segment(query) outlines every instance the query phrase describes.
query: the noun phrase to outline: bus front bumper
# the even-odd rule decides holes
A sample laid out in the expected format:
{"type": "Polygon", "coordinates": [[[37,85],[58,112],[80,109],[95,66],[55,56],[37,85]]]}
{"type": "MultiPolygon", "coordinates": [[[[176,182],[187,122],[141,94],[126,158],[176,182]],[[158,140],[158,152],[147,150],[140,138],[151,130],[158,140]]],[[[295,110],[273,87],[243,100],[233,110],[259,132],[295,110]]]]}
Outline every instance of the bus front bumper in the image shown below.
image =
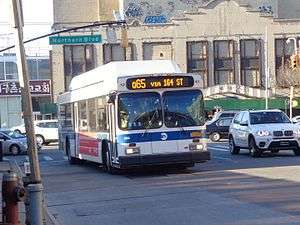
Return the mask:
{"type": "Polygon", "coordinates": [[[208,151],[190,151],[192,152],[175,153],[161,154],[141,155],[123,156],[119,156],[119,163],[113,165],[121,169],[123,169],[142,166],[163,165],[178,164],[184,164],[201,163],[210,160],[210,152],[208,151]]]}

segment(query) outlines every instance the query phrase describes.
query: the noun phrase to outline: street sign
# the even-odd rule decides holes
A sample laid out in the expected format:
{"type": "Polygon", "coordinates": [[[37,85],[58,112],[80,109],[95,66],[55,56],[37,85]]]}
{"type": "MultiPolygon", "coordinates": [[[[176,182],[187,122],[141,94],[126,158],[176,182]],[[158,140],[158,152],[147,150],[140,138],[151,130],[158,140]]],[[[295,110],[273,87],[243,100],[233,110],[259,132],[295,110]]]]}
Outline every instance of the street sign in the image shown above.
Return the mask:
{"type": "Polygon", "coordinates": [[[102,41],[102,36],[100,35],[81,35],[79,36],[55,36],[49,37],[49,44],[52,45],[60,45],[77,44],[82,44],[97,43],[101,43],[102,41]]]}

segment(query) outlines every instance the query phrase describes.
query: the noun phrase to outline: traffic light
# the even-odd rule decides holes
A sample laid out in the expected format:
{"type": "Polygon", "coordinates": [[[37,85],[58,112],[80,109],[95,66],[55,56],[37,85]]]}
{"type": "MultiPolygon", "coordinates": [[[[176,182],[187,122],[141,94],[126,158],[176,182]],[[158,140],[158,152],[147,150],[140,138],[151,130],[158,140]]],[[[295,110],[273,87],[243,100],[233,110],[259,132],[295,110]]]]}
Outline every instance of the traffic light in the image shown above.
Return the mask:
{"type": "Polygon", "coordinates": [[[293,54],[295,55],[292,55],[290,59],[291,61],[291,67],[293,70],[297,68],[297,55],[293,54]]]}

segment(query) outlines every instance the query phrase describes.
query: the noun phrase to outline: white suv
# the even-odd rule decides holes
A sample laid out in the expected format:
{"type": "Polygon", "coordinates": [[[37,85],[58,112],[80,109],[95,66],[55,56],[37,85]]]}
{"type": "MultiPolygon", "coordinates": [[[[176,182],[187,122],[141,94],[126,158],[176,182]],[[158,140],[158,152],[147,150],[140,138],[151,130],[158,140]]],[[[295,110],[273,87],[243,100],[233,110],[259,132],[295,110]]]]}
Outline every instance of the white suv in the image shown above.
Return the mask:
{"type": "Polygon", "coordinates": [[[273,153],[277,153],[281,150],[293,150],[295,155],[300,156],[300,126],[292,123],[286,115],[286,114],[279,110],[261,110],[259,111],[242,111],[235,116],[229,130],[229,149],[232,154],[239,154],[241,148],[249,149],[249,152],[252,157],[260,157],[264,151],[270,151],[273,153]]]}
{"type": "MultiPolygon", "coordinates": [[[[49,144],[49,143],[58,141],[58,121],[56,120],[41,120],[39,121],[34,121],[34,124],[37,142],[40,146],[44,144],[49,144]]],[[[22,125],[11,128],[11,130],[24,134],[25,134],[25,126],[23,123],[22,125]]]]}

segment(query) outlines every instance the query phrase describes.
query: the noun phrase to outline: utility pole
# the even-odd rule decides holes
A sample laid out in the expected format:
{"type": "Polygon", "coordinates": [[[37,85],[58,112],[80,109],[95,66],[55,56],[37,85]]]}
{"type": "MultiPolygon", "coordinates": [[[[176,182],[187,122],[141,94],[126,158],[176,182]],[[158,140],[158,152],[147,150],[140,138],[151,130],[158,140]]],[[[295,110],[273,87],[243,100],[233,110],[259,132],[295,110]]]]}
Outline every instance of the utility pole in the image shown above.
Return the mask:
{"type": "Polygon", "coordinates": [[[13,14],[15,32],[15,36],[16,50],[19,79],[21,90],[22,100],[22,104],[23,112],[28,144],[28,153],[30,164],[30,168],[31,172],[30,177],[30,184],[28,188],[29,192],[30,204],[30,225],[39,225],[43,224],[44,213],[43,208],[43,187],[41,181],[41,177],[38,156],[35,132],[33,124],[32,102],[30,93],[28,73],[23,40],[23,25],[24,27],[22,8],[22,4],[21,0],[12,0],[13,14]]]}
{"type": "Polygon", "coordinates": [[[265,36],[264,45],[265,61],[265,109],[268,109],[269,107],[269,89],[268,91],[269,83],[269,74],[268,57],[268,28],[266,24],[265,31],[265,36]]]}

